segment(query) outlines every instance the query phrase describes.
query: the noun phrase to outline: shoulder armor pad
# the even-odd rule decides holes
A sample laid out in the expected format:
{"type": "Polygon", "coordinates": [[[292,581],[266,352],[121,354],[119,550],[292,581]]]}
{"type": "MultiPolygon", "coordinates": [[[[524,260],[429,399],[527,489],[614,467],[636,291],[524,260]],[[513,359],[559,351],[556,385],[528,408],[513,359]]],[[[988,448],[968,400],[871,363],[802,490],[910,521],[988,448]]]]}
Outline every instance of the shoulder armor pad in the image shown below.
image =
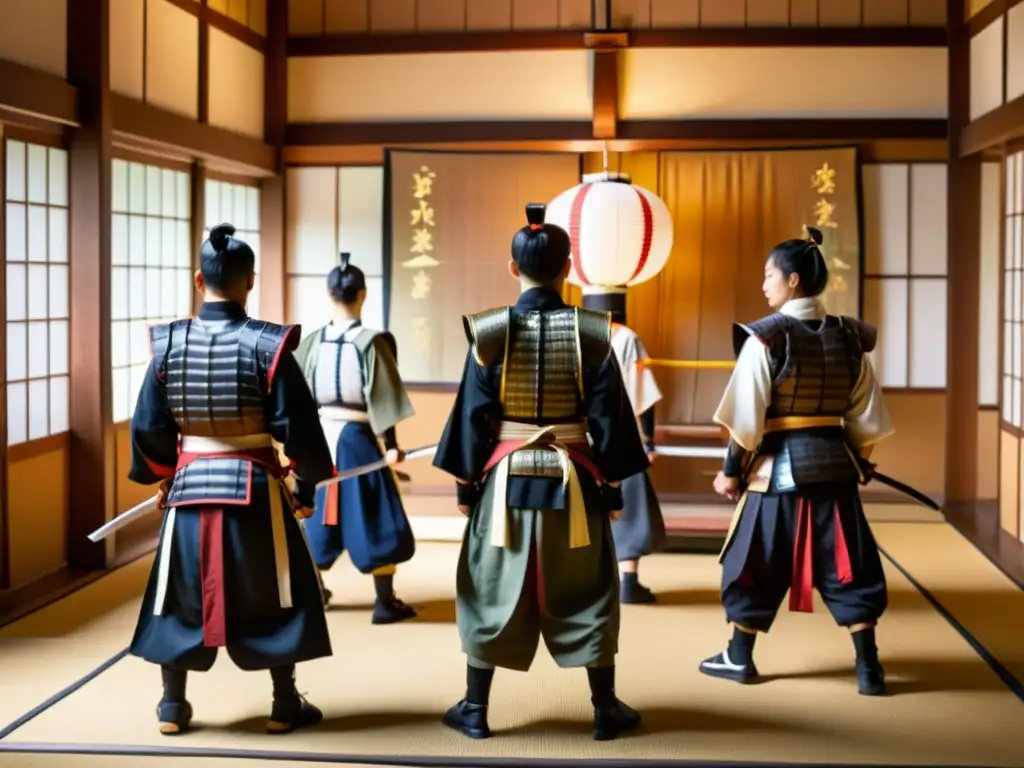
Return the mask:
{"type": "Polygon", "coordinates": [[[865,352],[870,352],[875,349],[877,342],[877,329],[873,326],[865,323],[855,318],[842,315],[839,319],[842,326],[855,335],[860,343],[861,349],[865,352]]]}
{"type": "Polygon", "coordinates": [[[287,351],[293,352],[297,349],[301,339],[301,325],[282,325],[266,321],[250,319],[247,323],[246,330],[255,337],[253,346],[258,362],[266,373],[268,385],[273,381],[275,370],[283,352],[287,351]]]}
{"type": "Polygon", "coordinates": [[[599,368],[605,361],[611,352],[612,318],[611,313],[581,308],[575,308],[578,325],[578,330],[581,347],[582,361],[584,368],[599,368]]]}
{"type": "Polygon", "coordinates": [[[733,324],[733,339],[734,355],[738,356],[749,337],[754,337],[770,348],[781,339],[792,322],[790,317],[781,313],[775,313],[748,324],[733,324]]]}
{"type": "Polygon", "coordinates": [[[162,368],[171,344],[174,329],[191,322],[191,318],[185,318],[165,323],[150,325],[148,330],[151,357],[156,361],[158,371],[162,368]]]}
{"type": "Polygon", "coordinates": [[[508,337],[511,310],[506,305],[463,317],[463,327],[477,363],[486,368],[503,358],[508,337]]]}
{"type": "Polygon", "coordinates": [[[389,332],[370,328],[363,327],[353,340],[353,343],[356,347],[360,355],[364,354],[368,348],[382,342],[391,354],[393,358],[397,361],[397,343],[394,335],[389,332]]]}

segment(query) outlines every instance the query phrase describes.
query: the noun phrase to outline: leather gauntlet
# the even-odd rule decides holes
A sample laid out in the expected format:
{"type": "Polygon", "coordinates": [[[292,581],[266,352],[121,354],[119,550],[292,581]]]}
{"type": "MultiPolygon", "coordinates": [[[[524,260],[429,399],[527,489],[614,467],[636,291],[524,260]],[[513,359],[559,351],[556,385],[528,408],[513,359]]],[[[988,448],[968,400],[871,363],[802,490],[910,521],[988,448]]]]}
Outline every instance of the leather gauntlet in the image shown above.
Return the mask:
{"type": "Polygon", "coordinates": [[[609,512],[621,510],[623,506],[623,497],[621,487],[614,486],[606,484],[601,487],[601,495],[606,507],[609,512]]]}
{"type": "Polygon", "coordinates": [[[479,500],[481,492],[480,486],[476,483],[465,483],[459,482],[456,484],[457,502],[458,505],[473,508],[479,500]]]}
{"type": "Polygon", "coordinates": [[[751,454],[747,451],[730,437],[724,462],[723,469],[723,473],[726,477],[735,478],[742,478],[746,471],[750,461],[751,454]]]}

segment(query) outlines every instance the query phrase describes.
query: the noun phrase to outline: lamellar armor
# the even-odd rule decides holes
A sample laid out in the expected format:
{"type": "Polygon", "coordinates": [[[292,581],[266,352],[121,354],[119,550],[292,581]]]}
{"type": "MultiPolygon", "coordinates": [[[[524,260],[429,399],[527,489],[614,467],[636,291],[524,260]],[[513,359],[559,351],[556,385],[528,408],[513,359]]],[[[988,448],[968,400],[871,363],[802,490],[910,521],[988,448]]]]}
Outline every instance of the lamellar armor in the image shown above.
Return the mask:
{"type": "MultiPolygon", "coordinates": [[[[509,307],[501,307],[464,317],[464,328],[477,364],[491,371],[500,381],[499,397],[505,421],[537,426],[582,424],[585,418],[584,399],[584,382],[600,369],[611,353],[611,319],[609,314],[573,307],[567,307],[544,311],[514,311],[509,307]]],[[[525,448],[512,454],[510,475],[560,477],[563,471],[557,454],[551,450],[525,448]]]]}
{"type": "Polygon", "coordinates": [[[817,330],[798,320],[780,312],[752,323],[734,326],[734,346],[736,355],[751,336],[767,346],[772,377],[772,398],[766,414],[766,431],[756,455],[774,457],[768,492],[788,492],[814,484],[856,482],[859,478],[859,471],[846,440],[842,422],[860,375],[864,355],[874,349],[878,332],[872,327],[850,317],[826,316],[817,330]],[[834,426],[800,428],[800,424],[827,424],[832,419],[834,426]]]}
{"type": "MultiPolygon", "coordinates": [[[[281,354],[297,347],[299,326],[284,326],[251,318],[216,321],[188,318],[150,327],[150,341],[157,375],[164,381],[169,405],[182,437],[220,439],[238,445],[240,438],[268,434],[266,403],[276,366],[281,354]]],[[[253,460],[242,456],[197,456],[177,470],[167,501],[169,506],[200,503],[245,504],[251,501],[253,460]]]]}

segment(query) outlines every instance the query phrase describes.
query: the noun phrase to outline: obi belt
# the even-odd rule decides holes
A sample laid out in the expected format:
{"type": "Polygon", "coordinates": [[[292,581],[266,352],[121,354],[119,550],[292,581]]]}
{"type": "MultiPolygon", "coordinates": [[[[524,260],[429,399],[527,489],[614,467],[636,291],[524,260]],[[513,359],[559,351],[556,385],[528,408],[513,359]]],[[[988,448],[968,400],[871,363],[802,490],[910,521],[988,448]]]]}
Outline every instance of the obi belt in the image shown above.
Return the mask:
{"type": "Polygon", "coordinates": [[[581,423],[541,426],[520,422],[504,421],[500,423],[499,441],[484,469],[485,473],[494,471],[494,484],[491,506],[491,545],[504,548],[509,545],[507,514],[508,479],[510,475],[545,476],[543,472],[530,471],[525,467],[517,467],[516,454],[529,448],[532,452],[552,452],[556,454],[563,487],[567,492],[569,521],[569,548],[588,547],[590,541],[585,502],[574,462],[584,467],[601,484],[604,478],[590,459],[582,452],[589,448],[586,426],[581,423]]]}
{"type": "MultiPolygon", "coordinates": [[[[293,608],[290,561],[286,535],[282,492],[290,503],[291,493],[283,481],[288,471],[277,462],[272,436],[268,434],[253,434],[236,437],[211,437],[183,436],[177,466],[178,470],[199,458],[237,458],[249,461],[266,471],[270,521],[279,604],[282,609],[293,608]]],[[[226,632],[223,548],[223,510],[213,502],[187,505],[198,507],[200,514],[200,570],[204,639],[204,645],[210,647],[225,646],[226,632]]],[[[177,508],[169,507],[166,513],[165,527],[160,546],[157,586],[154,604],[154,615],[162,615],[165,609],[177,508]]]]}

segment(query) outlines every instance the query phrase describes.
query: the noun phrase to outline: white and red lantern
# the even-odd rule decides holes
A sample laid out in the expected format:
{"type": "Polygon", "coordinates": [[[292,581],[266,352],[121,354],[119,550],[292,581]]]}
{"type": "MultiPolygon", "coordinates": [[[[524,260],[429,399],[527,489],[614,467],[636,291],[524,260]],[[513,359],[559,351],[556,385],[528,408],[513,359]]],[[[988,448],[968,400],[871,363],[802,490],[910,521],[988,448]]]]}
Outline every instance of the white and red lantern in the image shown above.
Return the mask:
{"type": "Polygon", "coordinates": [[[626,288],[643,282],[653,277],[663,269],[670,255],[673,239],[673,225],[668,209],[662,200],[648,190],[632,184],[629,175],[606,172],[584,175],[582,183],[562,193],[547,206],[546,221],[561,227],[569,233],[572,245],[573,266],[568,279],[572,284],[582,287],[584,294],[624,293],[626,288]]]}

